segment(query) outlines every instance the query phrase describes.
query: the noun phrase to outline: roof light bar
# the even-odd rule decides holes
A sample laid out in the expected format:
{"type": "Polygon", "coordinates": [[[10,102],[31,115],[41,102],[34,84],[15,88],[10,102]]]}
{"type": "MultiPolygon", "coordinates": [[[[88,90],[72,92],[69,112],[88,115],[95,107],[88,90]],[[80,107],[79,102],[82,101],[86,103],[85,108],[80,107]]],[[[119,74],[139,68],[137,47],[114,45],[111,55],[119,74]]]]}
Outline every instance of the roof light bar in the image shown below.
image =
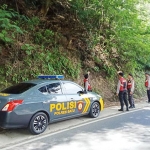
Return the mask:
{"type": "Polygon", "coordinates": [[[62,75],[39,75],[38,78],[41,79],[64,79],[64,76],[62,75]]]}

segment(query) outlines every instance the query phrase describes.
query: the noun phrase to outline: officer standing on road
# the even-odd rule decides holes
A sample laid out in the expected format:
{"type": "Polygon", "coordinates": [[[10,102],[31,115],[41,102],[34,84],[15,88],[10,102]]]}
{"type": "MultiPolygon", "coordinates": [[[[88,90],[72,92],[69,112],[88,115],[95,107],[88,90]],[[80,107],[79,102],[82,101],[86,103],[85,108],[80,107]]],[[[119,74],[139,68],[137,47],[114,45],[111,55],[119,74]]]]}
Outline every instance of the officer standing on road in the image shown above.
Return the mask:
{"type": "Polygon", "coordinates": [[[135,83],[133,77],[131,73],[128,74],[127,84],[128,98],[129,104],[130,104],[129,108],[135,108],[134,99],[133,98],[134,86],[135,88],[134,83],[135,83]]]}
{"type": "Polygon", "coordinates": [[[126,111],[129,111],[128,107],[127,94],[127,82],[123,77],[123,72],[119,72],[118,75],[119,79],[117,87],[117,93],[116,91],[117,97],[119,94],[120,106],[121,104],[121,109],[118,109],[118,111],[124,111],[123,106],[124,108],[124,102],[126,106],[126,111]]]}
{"type": "Polygon", "coordinates": [[[146,76],[145,82],[145,86],[147,89],[147,90],[148,103],[150,103],[150,77],[149,73],[145,73],[145,78],[146,76]]]}

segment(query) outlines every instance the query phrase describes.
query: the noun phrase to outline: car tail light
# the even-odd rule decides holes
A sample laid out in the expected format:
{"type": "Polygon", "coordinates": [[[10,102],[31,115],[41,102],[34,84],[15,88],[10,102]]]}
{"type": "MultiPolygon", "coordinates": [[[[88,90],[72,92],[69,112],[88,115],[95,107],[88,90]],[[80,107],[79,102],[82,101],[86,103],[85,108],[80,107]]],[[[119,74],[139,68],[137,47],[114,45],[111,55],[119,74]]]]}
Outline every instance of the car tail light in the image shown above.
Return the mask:
{"type": "Polygon", "coordinates": [[[9,102],[3,107],[2,111],[8,111],[6,112],[13,111],[16,106],[22,104],[23,102],[23,100],[14,100],[10,102],[9,102]]]}

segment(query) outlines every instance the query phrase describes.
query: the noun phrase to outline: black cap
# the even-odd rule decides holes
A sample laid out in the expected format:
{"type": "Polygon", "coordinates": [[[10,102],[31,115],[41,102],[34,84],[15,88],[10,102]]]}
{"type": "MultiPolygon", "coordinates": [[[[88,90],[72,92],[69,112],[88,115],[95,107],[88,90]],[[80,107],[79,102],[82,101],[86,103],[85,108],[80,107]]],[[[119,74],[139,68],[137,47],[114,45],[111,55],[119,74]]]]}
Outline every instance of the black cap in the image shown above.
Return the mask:
{"type": "Polygon", "coordinates": [[[132,77],[133,77],[133,76],[130,72],[128,75],[132,77]]]}
{"type": "Polygon", "coordinates": [[[117,74],[122,73],[124,72],[121,71],[117,71],[117,74]]]}
{"type": "Polygon", "coordinates": [[[85,74],[84,77],[86,80],[88,78],[88,74],[85,74]]]}
{"type": "Polygon", "coordinates": [[[123,72],[120,72],[119,75],[123,77],[124,76],[123,72]]]}

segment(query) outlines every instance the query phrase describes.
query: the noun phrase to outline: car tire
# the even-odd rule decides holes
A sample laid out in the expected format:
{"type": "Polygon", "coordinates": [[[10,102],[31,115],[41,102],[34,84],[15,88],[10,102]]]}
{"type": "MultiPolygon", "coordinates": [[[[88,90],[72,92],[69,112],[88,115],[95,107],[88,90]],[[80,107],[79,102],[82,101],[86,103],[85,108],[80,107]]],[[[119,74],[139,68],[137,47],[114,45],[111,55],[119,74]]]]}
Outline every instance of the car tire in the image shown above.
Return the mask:
{"type": "Polygon", "coordinates": [[[91,106],[89,115],[91,116],[89,117],[96,118],[99,116],[100,112],[100,104],[97,102],[93,102],[93,104],[91,106]]]}
{"type": "Polygon", "coordinates": [[[46,114],[42,112],[38,112],[40,113],[36,113],[32,118],[30,121],[29,126],[28,128],[31,134],[35,135],[43,133],[46,129],[48,125],[48,118],[46,114]]]}

